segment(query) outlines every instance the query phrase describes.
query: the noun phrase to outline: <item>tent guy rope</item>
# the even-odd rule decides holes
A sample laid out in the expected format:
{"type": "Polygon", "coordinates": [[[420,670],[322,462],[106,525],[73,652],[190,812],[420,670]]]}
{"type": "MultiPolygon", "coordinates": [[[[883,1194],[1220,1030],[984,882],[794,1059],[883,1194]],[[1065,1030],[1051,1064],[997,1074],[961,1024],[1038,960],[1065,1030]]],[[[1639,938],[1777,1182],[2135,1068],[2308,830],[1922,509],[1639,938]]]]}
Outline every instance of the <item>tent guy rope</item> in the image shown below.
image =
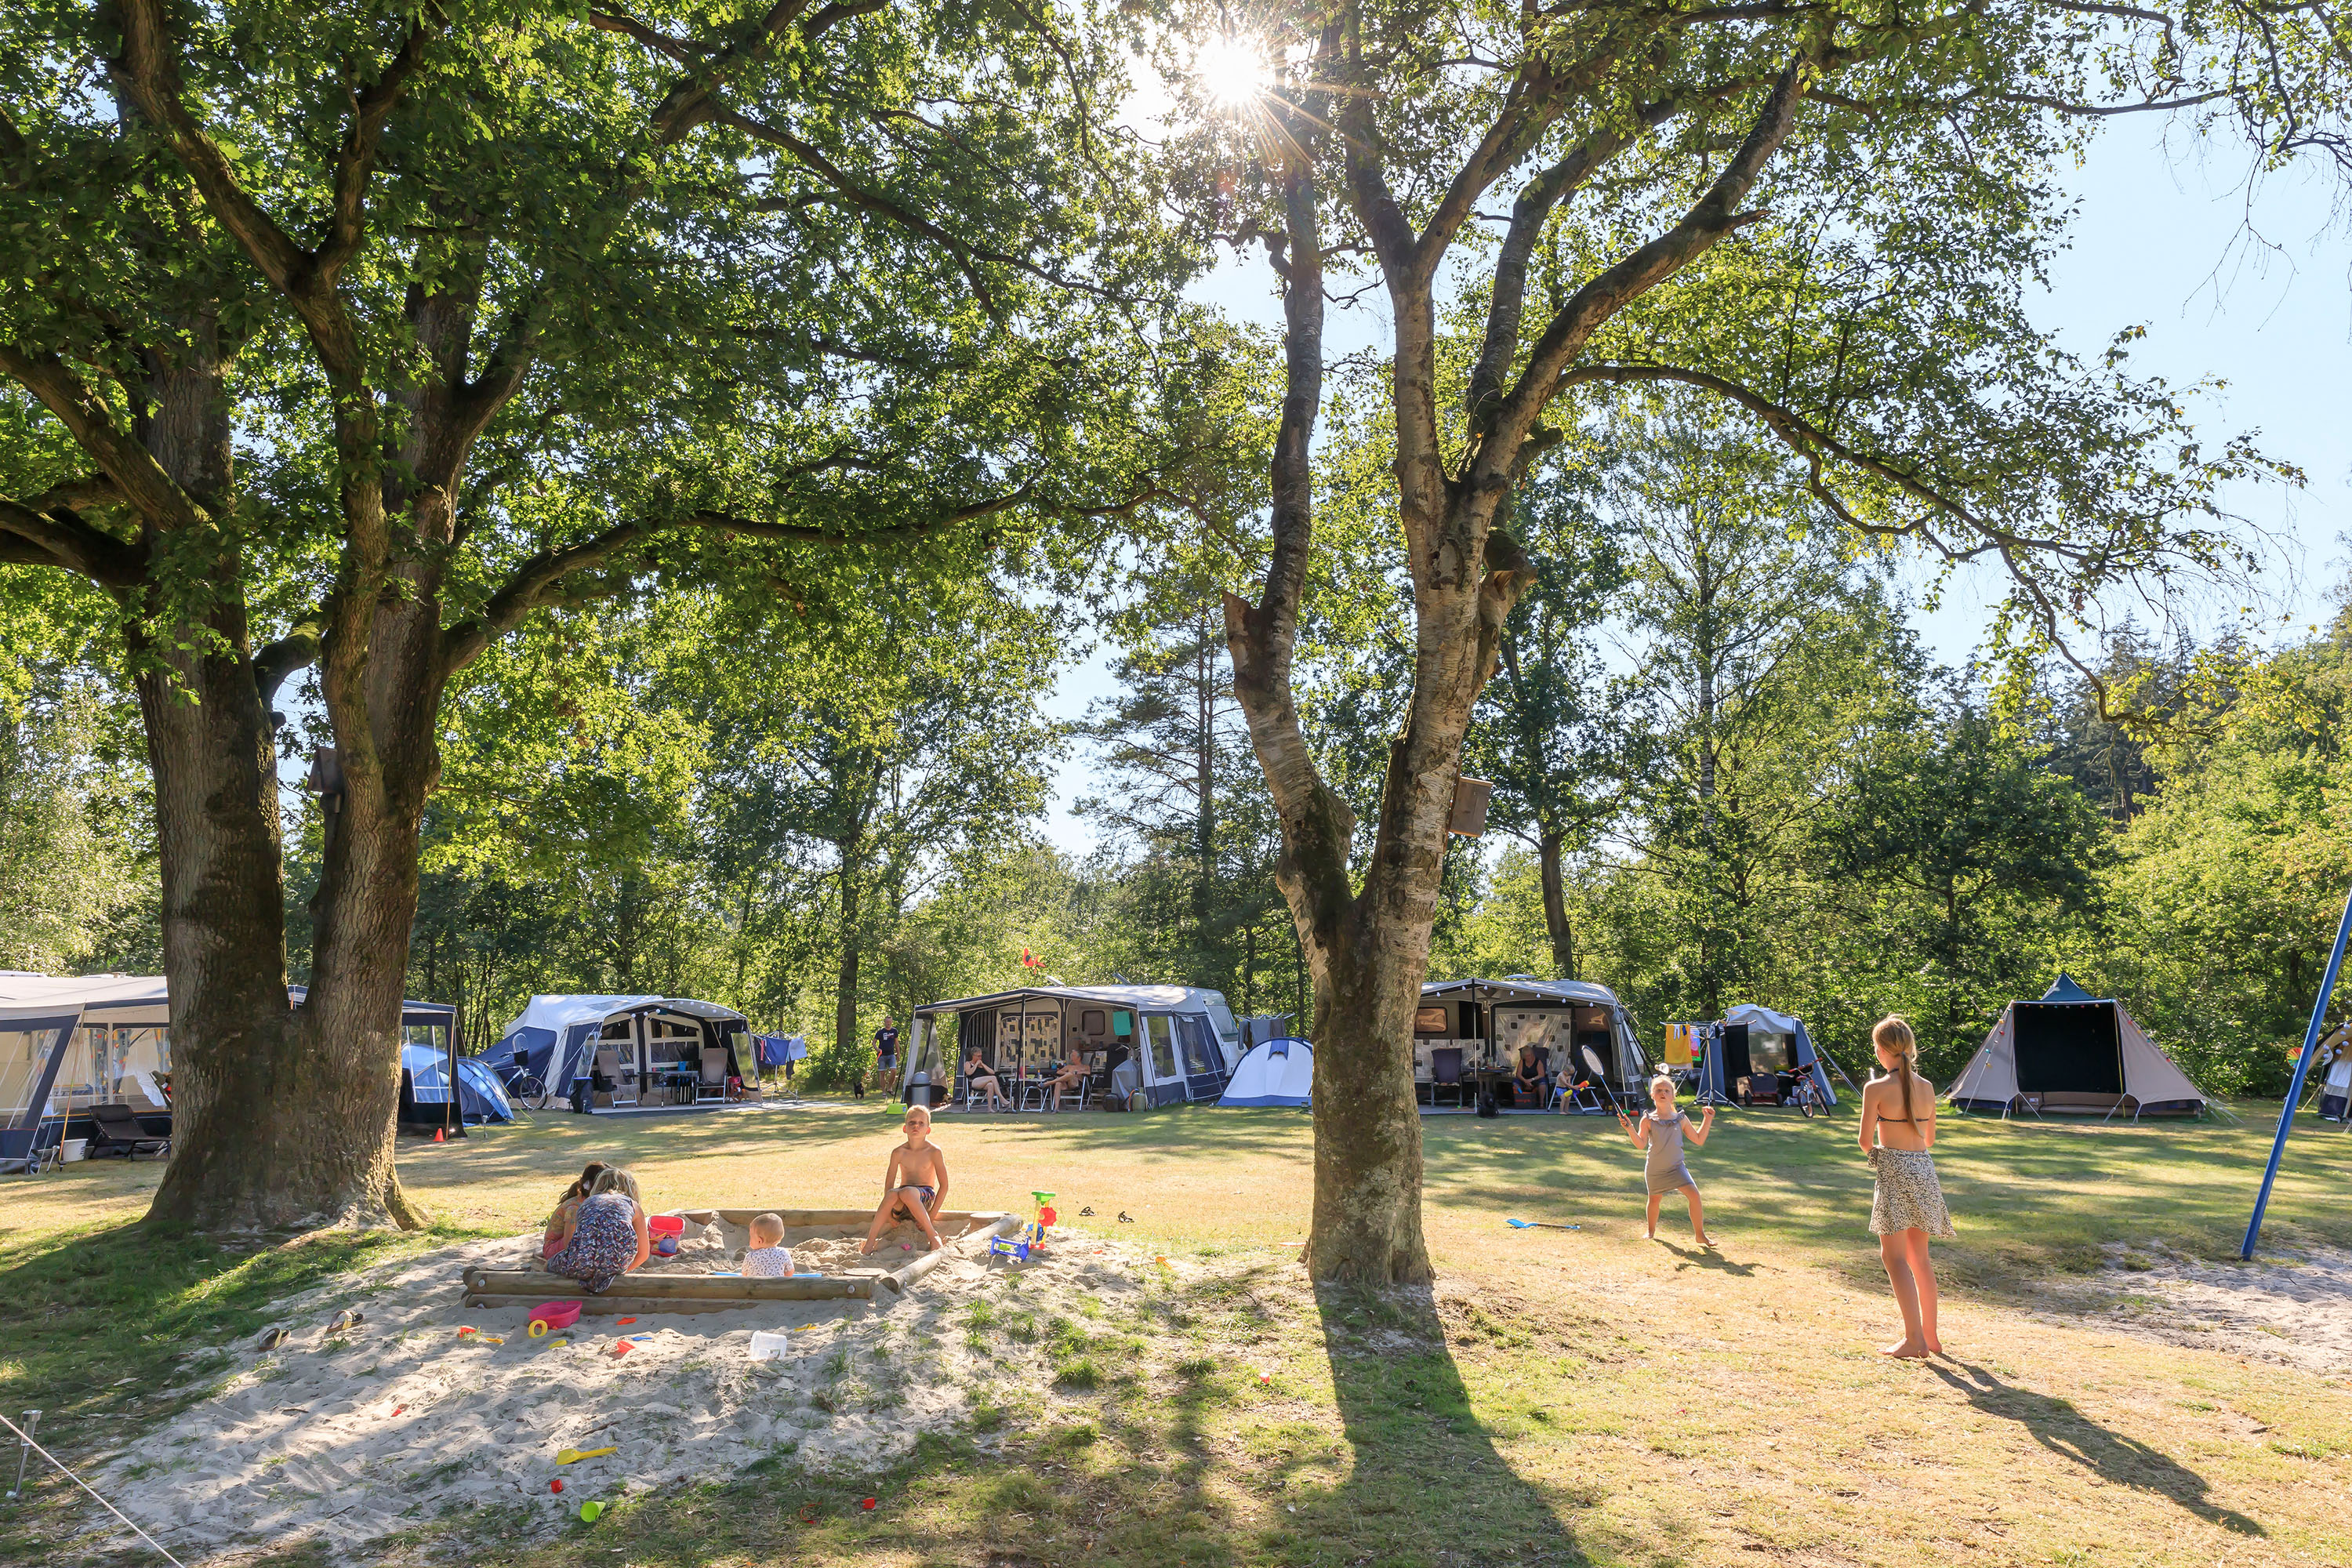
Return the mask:
{"type": "Polygon", "coordinates": [[[176,1568],[185,1567],[140,1526],[84,1481],[61,1461],[41,1446],[29,1433],[1,1414],[0,1424],[17,1436],[21,1443],[43,1458],[127,1526],[152,1549],[176,1568]]]}

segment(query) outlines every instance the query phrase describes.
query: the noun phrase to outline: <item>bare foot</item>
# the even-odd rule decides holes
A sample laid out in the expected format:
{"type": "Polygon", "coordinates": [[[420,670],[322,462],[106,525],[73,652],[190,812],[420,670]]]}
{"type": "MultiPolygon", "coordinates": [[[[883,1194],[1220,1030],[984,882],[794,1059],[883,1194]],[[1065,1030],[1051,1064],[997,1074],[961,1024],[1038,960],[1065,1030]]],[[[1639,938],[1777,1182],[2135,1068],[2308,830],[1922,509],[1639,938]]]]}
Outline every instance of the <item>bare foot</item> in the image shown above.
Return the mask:
{"type": "Polygon", "coordinates": [[[1712,1237],[1702,1235],[1695,1236],[1696,1243],[1704,1247],[1714,1247],[1716,1244],[1712,1237]]]}
{"type": "Polygon", "coordinates": [[[1882,1354],[1899,1359],[1922,1359],[1930,1353],[1927,1348],[1906,1339],[1895,1344],[1880,1348],[1882,1354]]]}
{"type": "Polygon", "coordinates": [[[1656,1236],[1654,1230],[1645,1231],[1645,1239],[1655,1241],[1656,1236]]]}
{"type": "Polygon", "coordinates": [[[1945,1352],[1938,1338],[1931,1338],[1927,1341],[1926,1350],[1929,1355],[1940,1355],[1945,1352]]]}

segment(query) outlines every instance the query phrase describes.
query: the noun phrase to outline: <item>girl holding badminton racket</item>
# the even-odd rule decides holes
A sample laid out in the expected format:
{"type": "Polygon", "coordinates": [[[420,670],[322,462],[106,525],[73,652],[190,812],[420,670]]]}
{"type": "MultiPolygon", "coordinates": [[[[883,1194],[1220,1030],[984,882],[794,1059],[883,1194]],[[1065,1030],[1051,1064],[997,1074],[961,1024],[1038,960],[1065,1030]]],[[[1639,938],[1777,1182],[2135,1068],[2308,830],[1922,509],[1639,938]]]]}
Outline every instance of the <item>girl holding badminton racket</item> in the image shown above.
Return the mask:
{"type": "Polygon", "coordinates": [[[1677,1189],[1685,1194],[1695,1239],[1703,1247],[1716,1245],[1705,1232],[1701,1195],[1683,1159],[1683,1145],[1686,1131],[1691,1143],[1703,1147],[1711,1128],[1715,1107],[1707,1105],[1696,1126],[1675,1108],[1675,1087],[1671,1079],[1662,1075],[1654,1079],[1649,1087],[1654,1108],[1633,1121],[1620,1109],[1617,1118],[1636,1148],[1644,1151],[1648,1197],[1645,1237],[1654,1240],[1663,1197],[1677,1189]]]}

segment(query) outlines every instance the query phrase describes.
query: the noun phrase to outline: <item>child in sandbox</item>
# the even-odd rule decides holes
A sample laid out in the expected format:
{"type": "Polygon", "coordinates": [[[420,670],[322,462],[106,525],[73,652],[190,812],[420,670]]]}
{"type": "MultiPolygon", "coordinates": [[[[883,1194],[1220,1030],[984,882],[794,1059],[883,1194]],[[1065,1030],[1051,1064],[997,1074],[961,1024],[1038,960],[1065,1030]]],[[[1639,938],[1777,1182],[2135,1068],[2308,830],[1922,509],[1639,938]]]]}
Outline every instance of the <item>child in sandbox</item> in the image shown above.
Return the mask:
{"type": "Polygon", "coordinates": [[[792,1251],[782,1245],[785,1228],[782,1216],[772,1212],[757,1215],[749,1225],[749,1246],[742,1261],[741,1274],[747,1278],[788,1278],[795,1271],[792,1251]]]}
{"type": "Polygon", "coordinates": [[[949,1180],[943,1152],[930,1142],[932,1115],[925,1106],[909,1107],[902,1125],[907,1141],[893,1152],[886,1173],[884,1195],[860,1252],[870,1253],[877,1248],[881,1233],[898,1218],[908,1218],[919,1226],[936,1250],[944,1246],[933,1222],[944,1204],[949,1180]]]}

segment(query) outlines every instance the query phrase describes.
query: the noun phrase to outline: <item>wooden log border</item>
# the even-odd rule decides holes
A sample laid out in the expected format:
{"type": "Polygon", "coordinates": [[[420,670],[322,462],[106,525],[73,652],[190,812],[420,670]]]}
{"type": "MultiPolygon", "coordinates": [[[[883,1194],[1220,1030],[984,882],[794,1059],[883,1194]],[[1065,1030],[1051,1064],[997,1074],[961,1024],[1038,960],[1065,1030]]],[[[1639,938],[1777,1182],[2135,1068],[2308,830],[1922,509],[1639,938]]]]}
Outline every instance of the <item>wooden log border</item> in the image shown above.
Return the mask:
{"type": "MultiPolygon", "coordinates": [[[[841,1275],[778,1279],[637,1273],[624,1276],[629,1296],[577,1294],[584,1315],[731,1310],[763,1301],[849,1300],[885,1303],[900,1295],[952,1255],[984,1256],[987,1242],[1016,1233],[1024,1222],[1016,1213],[948,1211],[937,1217],[940,1224],[961,1220],[967,1228],[946,1246],[892,1270],[863,1269],[841,1275]]],[[[497,1270],[470,1267],[463,1272],[464,1304],[468,1307],[499,1307],[522,1299],[572,1300],[577,1283],[538,1270],[497,1270]]],[[[872,1222],[870,1210],[681,1210],[683,1216],[699,1225],[717,1220],[741,1226],[761,1214],[776,1213],[791,1229],[865,1226],[872,1222]]]]}

